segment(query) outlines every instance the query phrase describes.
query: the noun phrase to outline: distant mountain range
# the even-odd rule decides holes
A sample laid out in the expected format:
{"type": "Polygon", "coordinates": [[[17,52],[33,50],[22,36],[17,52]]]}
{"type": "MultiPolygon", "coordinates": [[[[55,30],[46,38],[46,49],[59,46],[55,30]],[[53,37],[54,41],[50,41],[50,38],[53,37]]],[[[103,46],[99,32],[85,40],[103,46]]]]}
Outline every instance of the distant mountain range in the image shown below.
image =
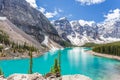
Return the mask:
{"type": "Polygon", "coordinates": [[[76,20],[72,21],[67,20],[67,18],[65,17],[61,18],[59,20],[53,21],[51,22],[58,32],[59,34],[63,39],[68,41],[75,45],[82,45],[86,43],[107,43],[116,41],[120,41],[120,18],[112,19],[114,20],[105,21],[101,23],[96,23],[93,21],[76,20]]]}

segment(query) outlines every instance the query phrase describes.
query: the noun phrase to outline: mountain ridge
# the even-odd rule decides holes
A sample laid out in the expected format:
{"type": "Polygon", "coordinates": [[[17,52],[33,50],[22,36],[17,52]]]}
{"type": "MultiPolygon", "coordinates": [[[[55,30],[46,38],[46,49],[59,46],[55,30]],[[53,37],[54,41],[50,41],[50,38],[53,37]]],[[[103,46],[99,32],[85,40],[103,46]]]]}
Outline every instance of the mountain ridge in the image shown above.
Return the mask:
{"type": "MultiPolygon", "coordinates": [[[[82,46],[80,45],[84,45],[86,43],[98,43],[96,44],[106,43],[118,41],[120,41],[120,26],[119,28],[120,23],[120,19],[115,19],[111,21],[110,19],[110,21],[106,21],[103,23],[96,23],[93,21],[76,20],[71,21],[67,20],[67,18],[61,18],[61,19],[54,21],[52,21],[52,25],[53,24],[61,37],[62,37],[63,34],[60,34],[61,32],[64,33],[68,34],[64,36],[68,38],[66,40],[68,39],[72,44],[82,46]],[[68,29],[69,27],[70,29],[70,30],[68,29]],[[69,33],[66,32],[71,32],[69,33]],[[64,26],[64,30],[63,28],[64,26]]],[[[64,40],[64,37],[63,38],[64,40]]]]}

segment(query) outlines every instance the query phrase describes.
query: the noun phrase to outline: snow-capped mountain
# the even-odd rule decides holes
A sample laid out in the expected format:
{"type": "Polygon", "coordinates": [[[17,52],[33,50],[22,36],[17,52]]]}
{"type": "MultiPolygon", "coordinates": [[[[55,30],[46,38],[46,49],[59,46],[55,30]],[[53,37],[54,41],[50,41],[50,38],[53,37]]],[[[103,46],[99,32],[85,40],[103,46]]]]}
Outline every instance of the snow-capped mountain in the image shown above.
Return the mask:
{"type": "Polygon", "coordinates": [[[118,20],[119,19],[114,19],[116,20],[107,21],[100,25],[101,29],[102,29],[100,33],[101,35],[102,33],[103,37],[107,38],[111,37],[114,38],[118,38],[119,40],[120,36],[120,19],[118,20]]]}
{"type": "Polygon", "coordinates": [[[102,22],[103,23],[96,23],[93,21],[76,20],[72,21],[68,21],[67,18],[63,17],[65,18],[63,18],[58,19],[60,20],[52,21],[52,23],[58,32],[61,37],[63,37],[63,39],[64,39],[71,42],[72,44],[77,45],[82,45],[89,42],[100,43],[106,43],[115,41],[119,41],[120,39],[120,19],[116,19],[102,22]]]}

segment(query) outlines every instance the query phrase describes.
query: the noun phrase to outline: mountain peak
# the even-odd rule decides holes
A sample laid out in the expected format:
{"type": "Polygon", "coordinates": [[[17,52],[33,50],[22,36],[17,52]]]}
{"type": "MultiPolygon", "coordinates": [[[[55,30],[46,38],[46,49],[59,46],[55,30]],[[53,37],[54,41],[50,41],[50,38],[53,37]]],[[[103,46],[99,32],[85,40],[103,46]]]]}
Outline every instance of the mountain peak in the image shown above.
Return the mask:
{"type": "Polygon", "coordinates": [[[79,20],[79,22],[81,26],[85,26],[86,24],[90,26],[92,26],[92,24],[96,23],[93,21],[91,21],[79,20]]]}
{"type": "Polygon", "coordinates": [[[58,20],[67,20],[67,17],[62,17],[58,20]]]}

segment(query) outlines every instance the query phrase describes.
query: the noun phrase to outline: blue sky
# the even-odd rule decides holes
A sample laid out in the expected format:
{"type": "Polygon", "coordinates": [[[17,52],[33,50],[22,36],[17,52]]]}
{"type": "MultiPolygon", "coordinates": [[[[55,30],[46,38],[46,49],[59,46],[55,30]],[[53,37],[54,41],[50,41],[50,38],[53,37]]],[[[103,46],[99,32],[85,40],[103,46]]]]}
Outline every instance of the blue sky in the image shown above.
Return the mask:
{"type": "Polygon", "coordinates": [[[114,13],[115,8],[116,9],[120,9],[120,0],[36,0],[37,8],[45,14],[47,18],[48,16],[49,20],[56,20],[62,17],[66,17],[70,20],[82,20],[80,19],[84,20],[89,21],[101,22],[105,20],[106,19],[105,14],[106,16],[112,13],[114,13]]]}

